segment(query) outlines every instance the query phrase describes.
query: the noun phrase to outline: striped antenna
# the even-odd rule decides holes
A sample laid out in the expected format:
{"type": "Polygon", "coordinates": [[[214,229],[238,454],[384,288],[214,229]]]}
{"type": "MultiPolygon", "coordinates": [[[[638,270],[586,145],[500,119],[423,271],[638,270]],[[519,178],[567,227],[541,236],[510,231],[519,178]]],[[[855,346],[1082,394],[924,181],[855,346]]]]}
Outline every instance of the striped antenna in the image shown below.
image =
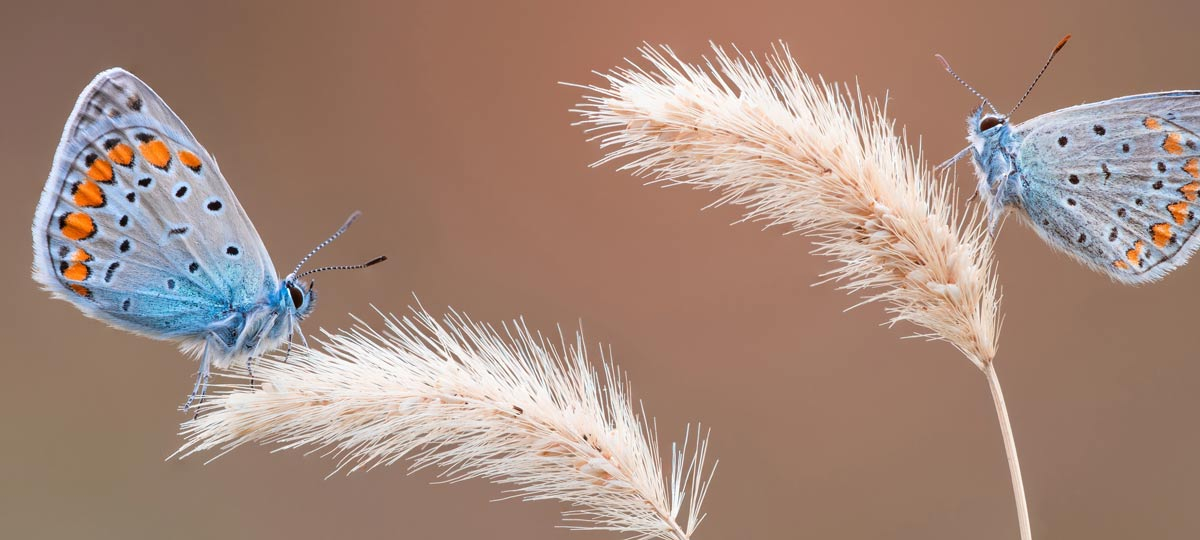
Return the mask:
{"type": "Polygon", "coordinates": [[[1033,81],[1030,85],[1025,93],[1013,108],[1006,116],[1006,118],[1011,116],[1023,102],[1030,93],[1047,69],[1051,62],[1057,54],[1067,43],[1071,36],[1072,35],[1068,34],[1063,37],[1050,54],[1046,62],[1033,81]]]}
{"type": "Polygon", "coordinates": [[[299,279],[311,274],[325,271],[336,270],[353,270],[365,268],[387,260],[387,256],[379,256],[365,263],[354,265],[347,265],[327,266],[306,271],[303,273],[298,275],[293,279],[299,279]]]}
{"type": "Polygon", "coordinates": [[[361,211],[355,211],[337,231],[324,241],[311,250],[296,266],[290,276],[295,276],[306,262],[320,250],[331,243],[346,231],[361,214],[361,211]]]}
{"type": "Polygon", "coordinates": [[[935,54],[935,56],[942,64],[945,70],[952,75],[952,77],[965,87],[976,96],[982,100],[993,112],[996,116],[1000,116],[1000,114],[988,99],[982,95],[955,73],[945,58],[939,54],[935,54]]]}

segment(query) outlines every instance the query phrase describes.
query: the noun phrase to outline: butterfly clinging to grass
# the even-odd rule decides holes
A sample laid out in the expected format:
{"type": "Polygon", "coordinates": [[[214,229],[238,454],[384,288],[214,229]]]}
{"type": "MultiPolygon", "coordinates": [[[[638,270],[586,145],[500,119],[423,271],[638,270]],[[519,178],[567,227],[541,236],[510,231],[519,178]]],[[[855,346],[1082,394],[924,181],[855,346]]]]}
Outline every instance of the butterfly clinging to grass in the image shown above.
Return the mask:
{"type": "Polygon", "coordinates": [[[200,370],[185,410],[205,391],[211,368],[240,364],[289,342],[299,323],[314,307],[316,293],[305,277],[325,270],[361,268],[386,260],[382,256],[360,265],[324,267],[301,272],[302,265],[317,251],[341,235],[359,214],[355,213],[337,232],[302,259],[291,273],[280,279],[256,230],[212,158],[183,123],[154,91],[132,74],[119,68],[102,72],[83,90],[66,124],[32,226],[34,251],[33,276],[50,292],[109,325],[149,337],[178,342],[183,350],[200,356],[200,370]]]}
{"type": "MultiPolygon", "coordinates": [[[[989,101],[960,79],[939,55],[947,70],[984,102],[967,118],[969,146],[944,165],[970,154],[978,177],[978,192],[987,204],[993,225],[1011,209],[1053,247],[1121,283],[1138,284],[1157,280],[1186,262],[1199,246],[1197,200],[1200,189],[1200,91],[1172,91],[1129,96],[1062,109],[1013,125],[1009,119],[1033,88],[1033,83],[1009,113],[1001,115],[989,101]]],[[[1060,41],[1035,79],[1034,85],[1069,38],[1069,34],[1060,41]]]]}

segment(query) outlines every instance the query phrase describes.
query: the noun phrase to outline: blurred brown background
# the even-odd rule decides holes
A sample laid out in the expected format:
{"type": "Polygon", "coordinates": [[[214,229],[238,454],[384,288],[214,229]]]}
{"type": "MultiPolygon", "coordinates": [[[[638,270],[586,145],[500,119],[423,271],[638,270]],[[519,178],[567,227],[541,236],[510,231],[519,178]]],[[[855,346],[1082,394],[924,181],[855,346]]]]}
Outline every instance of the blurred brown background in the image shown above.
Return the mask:
{"type": "MultiPolygon", "coordinates": [[[[711,40],[759,52],[784,39],[805,69],[838,81],[858,81],[874,97],[890,91],[890,113],[939,161],[964,146],[964,116],[977,102],[942,71],[931,55],[944,52],[960,73],[1003,108],[1015,102],[1057,39],[1069,31],[1076,37],[1017,116],[1020,120],[1076,103],[1152,91],[1200,87],[1194,51],[1200,3],[954,3],[743,2],[608,2],[279,4],[172,2],[10,3],[0,18],[0,52],[5,110],[0,149],[8,193],[3,202],[4,357],[0,388],[0,536],[7,538],[620,538],[557,530],[557,504],[488,501],[501,493],[486,482],[431,486],[429,472],[408,476],[402,466],[325,480],[333,461],[247,446],[206,467],[201,459],[163,461],[178,445],[179,404],[191,387],[194,368],[172,346],[113,331],[38,290],[30,277],[29,225],[64,120],[79,91],[99,70],[119,64],[137,73],[163,95],[216,157],[281,268],[292,264],[355,208],[366,213],[360,225],[318,258],[320,263],[352,263],[382,251],[393,259],[367,272],[326,276],[309,331],[349,325],[348,312],[369,314],[369,303],[402,312],[415,295],[436,313],[450,305],[493,323],[524,314],[533,329],[583,323],[590,340],[610,344],[667,441],[682,438],[684,424],[700,420],[713,429],[713,453],[721,463],[697,540],[727,538],[1016,539],[1017,531],[1001,440],[983,377],[948,345],[901,339],[912,328],[884,329],[879,306],[841,313],[856,301],[829,286],[809,287],[828,264],[808,254],[808,241],[751,225],[730,226],[740,209],[699,210],[713,194],[651,188],[611,167],[587,168],[602,152],[571,124],[581,92],[557,82],[596,82],[590,72],[617,66],[644,41],[671,44],[686,60],[698,60],[711,40]]],[[[1196,353],[1197,262],[1150,287],[1120,287],[1049,250],[1028,229],[1008,227],[997,247],[1006,316],[998,359],[1025,471],[1035,535],[1041,538],[1194,538],[1200,535],[1196,353]]],[[[969,188],[974,181],[965,165],[958,182],[969,188]]]]}

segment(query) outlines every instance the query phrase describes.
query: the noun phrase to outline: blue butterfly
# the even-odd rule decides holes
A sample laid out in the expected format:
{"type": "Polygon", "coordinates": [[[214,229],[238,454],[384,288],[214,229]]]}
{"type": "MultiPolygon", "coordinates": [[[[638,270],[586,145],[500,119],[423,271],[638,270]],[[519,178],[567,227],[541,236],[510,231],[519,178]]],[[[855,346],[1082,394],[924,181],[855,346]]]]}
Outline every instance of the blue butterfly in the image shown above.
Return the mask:
{"type": "Polygon", "coordinates": [[[178,342],[184,351],[202,358],[195,386],[183,408],[187,410],[206,389],[211,369],[245,363],[290,341],[301,320],[312,311],[317,297],[312,284],[300,280],[317,271],[366,267],[386,259],[382,256],[360,265],[319,268],[299,273],[310,257],[344,232],[359,214],[355,213],[336,233],[315,248],[284,278],[280,280],[260,237],[212,157],[159,96],[137,77],[117,67],[100,73],[82,92],[67,122],[32,224],[34,253],[33,276],[46,290],[76,306],[86,315],[123,330],[158,339],[178,342]]]}
{"type": "MultiPolygon", "coordinates": [[[[968,147],[943,165],[949,165],[970,151],[978,178],[978,193],[987,203],[993,227],[1006,212],[1013,209],[1046,243],[1119,282],[1137,284],[1156,280],[1185,263],[1200,245],[1195,205],[1200,188],[1200,91],[1174,91],[1129,96],[1061,109],[1012,126],[1009,117],[1031,92],[1033,84],[1009,114],[1001,115],[990,102],[957,76],[939,55],[947,71],[982,100],[992,113],[986,114],[982,105],[968,117],[968,147]]],[[[1034,85],[1069,38],[1069,34],[1060,41],[1034,81],[1034,85]]]]}

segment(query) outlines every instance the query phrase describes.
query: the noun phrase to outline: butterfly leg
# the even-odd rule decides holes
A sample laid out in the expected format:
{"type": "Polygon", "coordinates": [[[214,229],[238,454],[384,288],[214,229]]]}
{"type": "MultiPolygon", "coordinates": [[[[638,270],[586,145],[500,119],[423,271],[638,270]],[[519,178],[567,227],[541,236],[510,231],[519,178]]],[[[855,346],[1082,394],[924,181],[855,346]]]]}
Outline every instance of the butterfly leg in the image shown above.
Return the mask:
{"type": "Polygon", "coordinates": [[[970,145],[950,158],[936,166],[934,169],[935,172],[939,172],[952,166],[958,161],[968,155],[968,153],[971,149],[970,145]]]}
{"type": "Polygon", "coordinates": [[[284,363],[287,363],[292,349],[294,331],[289,331],[285,349],[285,356],[283,360],[284,363]]]}
{"type": "MultiPolygon", "coordinates": [[[[300,326],[297,322],[293,322],[292,327],[289,331],[285,353],[285,357],[284,362],[287,362],[288,358],[290,358],[290,354],[292,349],[294,337],[297,333],[296,331],[300,326]]],[[[308,345],[305,337],[301,329],[299,333],[303,346],[307,349],[308,345]]]]}
{"type": "MultiPolygon", "coordinates": [[[[307,342],[305,335],[304,335],[302,330],[297,334],[299,335],[301,339],[301,343],[306,349],[309,348],[309,344],[307,342]]],[[[299,326],[298,324],[297,327],[299,326]]]]}
{"type": "Polygon", "coordinates": [[[206,393],[209,380],[211,373],[211,358],[209,354],[209,343],[206,341],[203,352],[200,366],[192,393],[190,394],[182,408],[184,412],[189,411],[198,399],[202,398],[206,393]]]}
{"type": "Polygon", "coordinates": [[[255,358],[254,356],[248,358],[246,362],[247,374],[249,378],[249,385],[252,390],[256,388],[257,384],[257,381],[254,375],[253,365],[255,358]]]}

